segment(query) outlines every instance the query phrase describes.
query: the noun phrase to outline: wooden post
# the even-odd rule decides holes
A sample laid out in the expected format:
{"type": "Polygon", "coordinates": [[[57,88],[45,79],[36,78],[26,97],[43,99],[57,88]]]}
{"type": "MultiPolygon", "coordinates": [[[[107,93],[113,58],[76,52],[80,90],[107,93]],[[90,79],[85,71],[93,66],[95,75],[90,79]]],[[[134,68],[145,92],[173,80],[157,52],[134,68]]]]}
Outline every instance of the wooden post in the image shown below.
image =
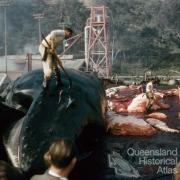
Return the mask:
{"type": "Polygon", "coordinates": [[[27,54],[28,66],[28,72],[32,71],[32,54],[30,53],[27,54]]]}

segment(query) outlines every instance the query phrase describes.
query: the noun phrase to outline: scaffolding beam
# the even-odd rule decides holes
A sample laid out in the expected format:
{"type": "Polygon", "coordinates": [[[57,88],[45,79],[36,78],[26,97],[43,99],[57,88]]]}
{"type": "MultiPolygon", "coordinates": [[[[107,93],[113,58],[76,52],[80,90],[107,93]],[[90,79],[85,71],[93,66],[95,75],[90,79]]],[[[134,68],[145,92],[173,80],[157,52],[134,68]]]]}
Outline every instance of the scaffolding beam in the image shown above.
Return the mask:
{"type": "Polygon", "coordinates": [[[108,24],[107,7],[103,6],[96,6],[98,7],[93,6],[92,8],[91,6],[91,13],[90,17],[87,21],[87,23],[85,29],[85,59],[87,70],[97,72],[99,76],[108,77],[111,75],[111,65],[109,57],[109,41],[108,24]]]}

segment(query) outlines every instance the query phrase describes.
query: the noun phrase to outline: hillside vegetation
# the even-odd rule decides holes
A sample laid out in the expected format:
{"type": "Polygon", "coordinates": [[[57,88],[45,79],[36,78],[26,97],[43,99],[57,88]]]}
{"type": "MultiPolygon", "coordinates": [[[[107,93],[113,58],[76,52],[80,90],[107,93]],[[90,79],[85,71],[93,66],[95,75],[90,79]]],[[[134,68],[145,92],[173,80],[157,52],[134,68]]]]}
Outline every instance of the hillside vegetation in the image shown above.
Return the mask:
{"type": "MultiPolygon", "coordinates": [[[[168,75],[172,74],[179,75],[180,73],[180,23],[179,19],[180,15],[180,0],[92,0],[91,4],[105,4],[108,8],[110,41],[110,50],[111,48],[110,57],[113,62],[113,72],[120,74],[129,74],[133,75],[142,74],[147,70],[151,70],[158,73],[168,75]]],[[[13,0],[7,10],[7,27],[8,53],[13,54],[30,52],[37,53],[38,39],[38,21],[34,19],[33,14],[38,13],[44,13],[44,19],[42,19],[42,30],[46,35],[50,30],[60,27],[59,23],[65,22],[74,29],[75,34],[82,32],[84,28],[87,19],[90,13],[89,9],[77,0],[56,0],[56,5],[49,5],[47,0],[13,0]]],[[[3,55],[4,51],[3,16],[3,12],[1,7],[0,16],[0,54],[3,55]]],[[[74,53],[83,55],[84,47],[82,40],[73,50],[74,53]]]]}

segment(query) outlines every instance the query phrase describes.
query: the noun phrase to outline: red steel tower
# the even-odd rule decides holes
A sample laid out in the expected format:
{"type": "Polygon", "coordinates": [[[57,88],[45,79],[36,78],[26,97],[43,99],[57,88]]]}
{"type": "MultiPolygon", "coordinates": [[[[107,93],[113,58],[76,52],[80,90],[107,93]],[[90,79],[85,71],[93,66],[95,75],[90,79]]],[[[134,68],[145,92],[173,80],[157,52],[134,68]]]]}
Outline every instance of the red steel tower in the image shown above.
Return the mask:
{"type": "Polygon", "coordinates": [[[86,27],[85,28],[85,58],[86,66],[88,71],[90,70],[98,73],[99,76],[108,77],[111,73],[111,65],[109,57],[109,45],[108,28],[108,24],[107,7],[103,6],[100,6],[96,7],[91,7],[91,14],[90,18],[88,18],[86,27]]]}

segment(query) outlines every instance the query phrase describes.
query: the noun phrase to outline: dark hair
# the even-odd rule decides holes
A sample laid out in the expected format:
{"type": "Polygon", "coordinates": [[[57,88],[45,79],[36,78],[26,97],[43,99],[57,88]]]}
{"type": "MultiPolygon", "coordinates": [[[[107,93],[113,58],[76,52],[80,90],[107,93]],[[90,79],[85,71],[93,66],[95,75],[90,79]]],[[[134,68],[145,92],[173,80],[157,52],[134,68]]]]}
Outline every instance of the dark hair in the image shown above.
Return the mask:
{"type": "Polygon", "coordinates": [[[0,179],[7,180],[21,180],[25,179],[21,173],[17,168],[15,168],[6,162],[1,160],[0,161],[0,179]]]}
{"type": "Polygon", "coordinates": [[[62,139],[56,140],[50,147],[48,151],[45,153],[44,158],[45,162],[48,166],[53,165],[59,168],[63,168],[67,166],[71,162],[74,157],[76,157],[76,151],[74,143],[69,139],[68,138],[64,138],[62,139]]]}
{"type": "Polygon", "coordinates": [[[71,28],[67,27],[64,28],[65,31],[69,31],[71,33],[69,34],[73,34],[73,30],[71,28]]]}

